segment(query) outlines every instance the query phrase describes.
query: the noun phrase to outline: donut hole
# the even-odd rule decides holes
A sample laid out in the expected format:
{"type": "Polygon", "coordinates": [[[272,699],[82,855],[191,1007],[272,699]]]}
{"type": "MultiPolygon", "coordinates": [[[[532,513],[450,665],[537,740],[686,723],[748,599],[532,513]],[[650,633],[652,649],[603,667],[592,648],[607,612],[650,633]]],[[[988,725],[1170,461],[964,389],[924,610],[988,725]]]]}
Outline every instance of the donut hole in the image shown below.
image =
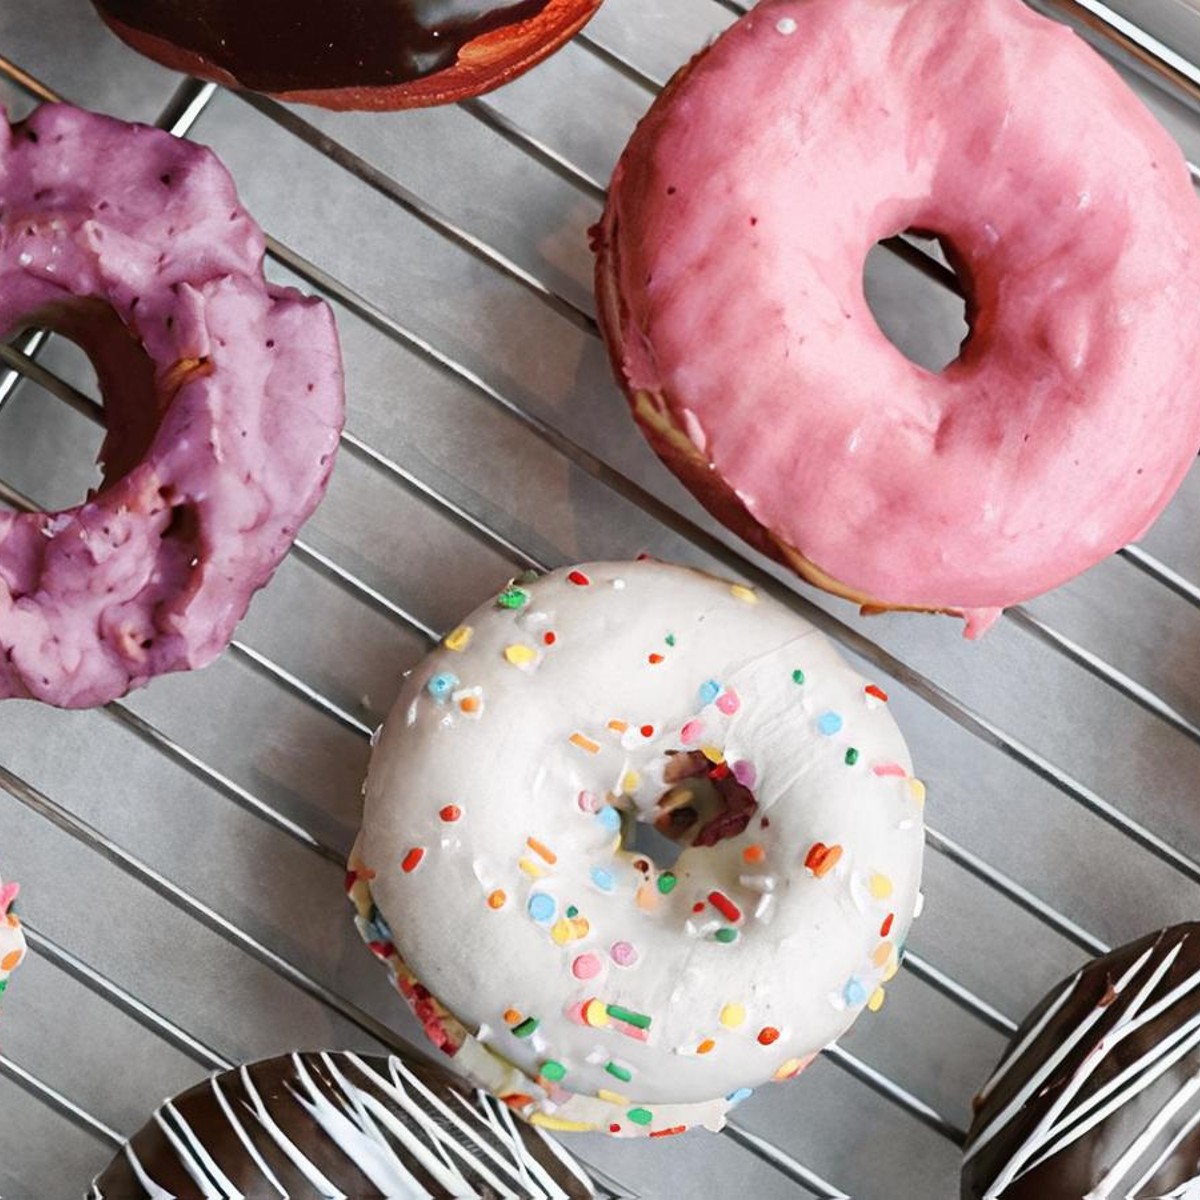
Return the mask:
{"type": "Polygon", "coordinates": [[[960,357],[962,348],[970,333],[966,296],[970,293],[955,265],[956,255],[946,239],[910,229],[904,232],[906,237],[916,241],[944,267],[955,272],[958,288],[953,292],[895,252],[896,239],[886,239],[875,244],[868,253],[864,268],[863,285],[866,302],[881,332],[894,347],[913,364],[938,375],[960,357]]]}
{"type": "Polygon", "coordinates": [[[651,859],[660,869],[672,866],[685,848],[710,848],[745,831],[758,807],[756,797],[750,788],[740,781],[726,762],[714,763],[702,753],[694,751],[670,752],[664,778],[667,787],[656,803],[648,820],[629,819],[623,827],[622,848],[651,859]]]}

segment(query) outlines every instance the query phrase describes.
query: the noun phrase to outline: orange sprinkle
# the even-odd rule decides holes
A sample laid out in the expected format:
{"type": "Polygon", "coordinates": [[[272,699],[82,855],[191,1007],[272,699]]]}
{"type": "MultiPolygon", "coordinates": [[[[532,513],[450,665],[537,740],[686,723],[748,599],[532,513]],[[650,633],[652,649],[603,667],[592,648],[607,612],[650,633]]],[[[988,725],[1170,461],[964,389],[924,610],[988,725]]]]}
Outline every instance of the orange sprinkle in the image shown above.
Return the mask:
{"type": "Polygon", "coordinates": [[[710,1053],[714,1049],[716,1044],[714,1040],[710,1038],[706,1038],[700,1042],[696,1049],[696,1053],[702,1055],[710,1053]]]}
{"type": "Polygon", "coordinates": [[[424,848],[418,847],[413,847],[408,851],[401,864],[402,870],[406,873],[410,873],[418,867],[425,856],[425,852],[424,848]]]}
{"type": "Polygon", "coordinates": [[[764,1046],[773,1044],[780,1036],[779,1030],[774,1027],[769,1026],[761,1028],[757,1036],[758,1042],[764,1046]]]}
{"type": "Polygon", "coordinates": [[[513,1093],[502,1097],[503,1101],[512,1108],[516,1110],[521,1110],[527,1107],[533,1103],[533,1098],[527,1094],[521,1093],[513,1093]]]}
{"type": "Polygon", "coordinates": [[[535,838],[531,837],[527,839],[526,845],[535,853],[548,863],[552,865],[557,862],[557,855],[535,838]]]}
{"type": "Polygon", "coordinates": [[[889,941],[884,941],[879,944],[873,954],[873,963],[878,968],[883,968],[890,960],[894,949],[893,944],[889,941]]]}
{"type": "Polygon", "coordinates": [[[0,959],[0,970],[7,972],[13,970],[21,962],[23,955],[23,951],[18,949],[12,951],[0,959]]]}
{"type": "Polygon", "coordinates": [[[838,844],[828,846],[821,842],[816,842],[809,850],[806,856],[804,866],[817,878],[822,878],[834,869],[843,856],[843,848],[838,844]]]}
{"type": "Polygon", "coordinates": [[[607,727],[610,730],[617,733],[624,733],[628,728],[628,723],[615,719],[609,721],[607,727]]]}
{"type": "Polygon", "coordinates": [[[651,1131],[649,1135],[650,1138],[661,1138],[681,1134],[687,1131],[687,1125],[678,1125],[672,1127],[651,1131]]]}
{"type": "Polygon", "coordinates": [[[503,1013],[503,1018],[507,1025],[513,1025],[519,1023],[522,1019],[521,1014],[517,1009],[509,1008],[503,1013]]]}
{"type": "Polygon", "coordinates": [[[442,821],[448,823],[452,823],[458,821],[462,815],[459,806],[453,804],[449,804],[440,809],[439,816],[442,821]]]}
{"type": "Polygon", "coordinates": [[[490,908],[497,910],[503,907],[507,899],[506,893],[501,889],[495,889],[487,896],[487,902],[490,908]]]}
{"type": "Polygon", "coordinates": [[[742,856],[745,862],[752,865],[761,863],[765,860],[766,852],[764,848],[759,844],[754,844],[744,848],[742,856]]]}
{"type": "Polygon", "coordinates": [[[664,656],[657,653],[652,653],[648,655],[648,660],[651,665],[656,665],[664,661],[664,656]]]}
{"type": "Polygon", "coordinates": [[[595,754],[599,752],[601,748],[599,744],[580,732],[575,732],[570,736],[569,740],[571,744],[585,751],[590,754],[595,754]]]}
{"type": "Polygon", "coordinates": [[[479,697],[470,695],[463,698],[460,702],[460,707],[461,711],[468,714],[477,712],[480,707],[479,697]]]}

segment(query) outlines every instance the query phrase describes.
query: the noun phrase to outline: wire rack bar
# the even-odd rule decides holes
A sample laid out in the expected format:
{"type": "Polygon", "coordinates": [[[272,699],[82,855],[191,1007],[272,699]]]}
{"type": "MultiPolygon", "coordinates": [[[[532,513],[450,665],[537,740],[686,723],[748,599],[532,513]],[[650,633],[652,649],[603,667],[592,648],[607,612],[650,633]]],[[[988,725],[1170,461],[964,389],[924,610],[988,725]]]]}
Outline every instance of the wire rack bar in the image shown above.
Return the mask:
{"type": "Polygon", "coordinates": [[[117,1132],[71,1100],[58,1090],[25,1069],[0,1051],[0,1073],[81,1128],[116,1148],[121,1146],[125,1139],[117,1132]]]}

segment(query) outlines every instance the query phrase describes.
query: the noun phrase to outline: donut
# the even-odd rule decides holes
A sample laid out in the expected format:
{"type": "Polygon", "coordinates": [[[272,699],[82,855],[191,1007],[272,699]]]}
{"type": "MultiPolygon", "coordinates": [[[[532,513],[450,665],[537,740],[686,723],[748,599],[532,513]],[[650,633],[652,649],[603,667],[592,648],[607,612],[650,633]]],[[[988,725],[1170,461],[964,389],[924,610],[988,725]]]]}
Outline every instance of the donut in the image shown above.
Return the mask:
{"type": "Polygon", "coordinates": [[[226,646],[254,591],[265,584],[324,492],[339,437],[344,405],[340,353],[328,306],[263,280],[263,233],[239,204],[232,180],[212,152],[152,128],[129,124],[64,105],[45,105],[11,129],[0,111],[0,337],[30,325],[52,329],[78,343],[93,361],[106,407],[102,486],[77,507],[54,513],[0,511],[0,698],[24,697],[72,708],[104,704],[157,675],[205,665],[226,646]]]}
{"type": "Polygon", "coordinates": [[[962,1200],[1153,1200],[1200,1195],[1200,924],[1188,923],[1158,932],[1094,960],[1050,993],[1022,1025],[1004,1059],[978,1099],[966,1147],[962,1200]]]}
{"type": "Polygon", "coordinates": [[[365,792],[365,813],[347,877],[359,929],[433,1040],[463,1073],[542,1127],[656,1137],[699,1125],[719,1130],[729,1109],[762,1083],[792,1077],[868,1008],[881,1007],[918,903],[924,793],[881,688],[855,675],[821,634],[784,605],[747,587],[681,567],[641,561],[579,566],[512,583],[455,629],[409,677],[374,747],[365,792]]]}
{"type": "Polygon", "coordinates": [[[974,637],[1009,606],[1060,584],[1144,533],[1174,492],[1200,447],[1200,349],[1179,315],[1200,305],[1200,213],[1180,150],[1111,69],[1072,32],[1011,0],[764,0],[679,73],[643,119],[620,160],[594,240],[599,313],[614,367],[638,423],[657,453],[720,521],[809,581],[873,611],[898,608],[958,613],[974,637]],[[938,375],[912,363],[882,334],[864,298],[863,265],[873,244],[908,229],[938,237],[965,290],[970,331],[956,360],[938,375]]]}
{"type": "Polygon", "coordinates": [[[490,1097],[467,1088],[444,1069],[401,1056],[378,1057],[346,1053],[292,1053],[219,1073],[161,1106],[149,1123],[133,1136],[91,1186],[91,1200],[132,1200],[170,1196],[327,1197],[379,1198],[462,1197],[580,1200],[596,1194],[582,1168],[568,1153],[538,1131],[514,1121],[506,1109],[490,1097]]]}
{"type": "Polygon", "coordinates": [[[19,892],[19,885],[15,883],[6,884],[0,877],[0,997],[6,991],[10,975],[22,962],[26,953],[26,943],[20,920],[12,909],[13,903],[19,892]]]}
{"type": "Polygon", "coordinates": [[[496,88],[524,72],[562,46],[590,20],[602,0],[348,0],[335,4],[314,0],[92,0],[103,19],[124,42],[163,65],[227,85],[268,93],[282,100],[308,103],[332,109],[388,110],[454,102],[496,88]]]}

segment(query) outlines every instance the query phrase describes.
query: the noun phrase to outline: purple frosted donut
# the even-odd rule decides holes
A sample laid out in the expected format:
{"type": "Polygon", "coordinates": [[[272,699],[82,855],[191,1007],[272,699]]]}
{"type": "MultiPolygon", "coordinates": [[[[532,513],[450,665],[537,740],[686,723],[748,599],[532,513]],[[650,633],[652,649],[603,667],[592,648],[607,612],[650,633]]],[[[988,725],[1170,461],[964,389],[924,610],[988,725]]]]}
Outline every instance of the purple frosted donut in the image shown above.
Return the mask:
{"type": "Polygon", "coordinates": [[[240,205],[229,173],[211,152],[150,127],[132,125],[63,105],[47,105],[10,129],[0,109],[0,337],[29,325],[54,329],[81,345],[95,366],[105,403],[107,434],[100,453],[103,486],[82,505],[55,514],[0,512],[0,698],[27,697],[70,708],[103,704],[159,674],[206,665],[226,646],[254,591],[265,584],[325,490],[345,410],[341,362],[332,314],[323,302],[266,283],[262,271],[264,234],[240,205]]]}

